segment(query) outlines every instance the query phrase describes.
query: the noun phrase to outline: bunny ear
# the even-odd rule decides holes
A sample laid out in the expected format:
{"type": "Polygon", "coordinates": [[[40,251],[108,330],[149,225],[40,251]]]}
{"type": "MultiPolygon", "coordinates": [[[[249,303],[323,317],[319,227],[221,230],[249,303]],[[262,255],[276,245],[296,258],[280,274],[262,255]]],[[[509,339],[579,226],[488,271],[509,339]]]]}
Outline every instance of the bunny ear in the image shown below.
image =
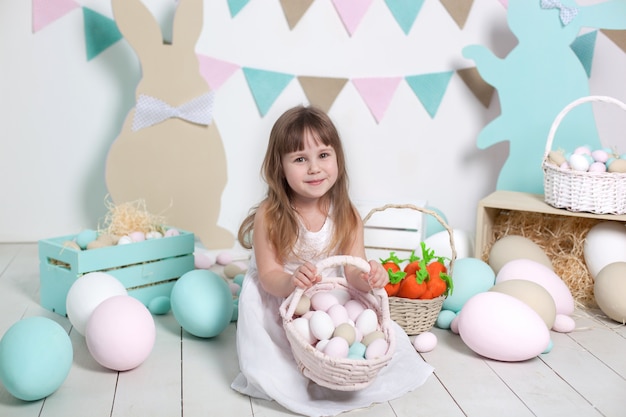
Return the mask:
{"type": "Polygon", "coordinates": [[[204,19],[203,12],[203,0],[180,0],[176,12],[173,25],[173,36],[172,43],[178,46],[191,46],[194,51],[195,45],[201,33],[204,19]]]}
{"type": "Polygon", "coordinates": [[[150,52],[156,46],[163,44],[163,39],[160,27],[150,11],[140,0],[112,0],[112,6],[113,12],[118,28],[125,38],[136,52],[139,57],[150,52]]]}

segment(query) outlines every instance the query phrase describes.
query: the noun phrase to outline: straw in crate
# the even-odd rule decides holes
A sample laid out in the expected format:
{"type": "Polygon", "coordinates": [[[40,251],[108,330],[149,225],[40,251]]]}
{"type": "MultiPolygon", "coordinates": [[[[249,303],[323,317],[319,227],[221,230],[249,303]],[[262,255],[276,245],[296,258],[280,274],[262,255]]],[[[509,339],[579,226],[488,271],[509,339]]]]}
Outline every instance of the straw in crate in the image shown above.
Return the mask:
{"type": "MultiPolygon", "coordinates": [[[[400,325],[409,336],[418,335],[431,329],[435,323],[441,310],[446,297],[443,295],[433,299],[411,299],[393,296],[389,297],[390,313],[391,319],[400,325]]],[[[448,268],[448,273],[451,277],[456,254],[453,231],[443,219],[433,210],[410,204],[388,204],[381,207],[372,209],[365,217],[362,221],[367,229],[367,221],[376,213],[391,209],[404,209],[417,211],[432,216],[442,225],[449,235],[451,251],[450,262],[448,268]]],[[[377,246],[377,250],[383,248],[389,251],[403,251],[412,250],[416,248],[400,248],[377,246]]]]}
{"type": "Polygon", "coordinates": [[[574,108],[584,103],[593,102],[599,102],[613,104],[626,111],[626,104],[614,98],[605,96],[587,96],[578,99],[567,105],[556,117],[549,132],[543,161],[544,181],[544,199],[547,204],[557,208],[562,208],[575,212],[589,212],[597,214],[626,214],[626,173],[620,172],[595,172],[579,171],[565,167],[558,166],[549,158],[552,151],[552,144],[557,130],[564,117],[574,108]]]}
{"type": "MultiPolygon", "coordinates": [[[[295,359],[298,366],[303,375],[322,386],[339,391],[354,391],[362,389],[370,385],[381,369],[388,365],[395,350],[396,343],[389,312],[388,298],[384,289],[374,289],[370,292],[363,292],[350,285],[344,277],[329,277],[305,290],[297,288],[283,302],[280,307],[280,313],[283,321],[283,325],[295,359]],[[356,359],[332,357],[323,353],[314,346],[299,332],[294,323],[296,307],[303,296],[311,297],[318,292],[331,291],[336,289],[343,289],[347,290],[351,298],[358,301],[365,307],[375,311],[378,319],[378,326],[388,344],[387,351],[379,357],[368,359],[356,359]]],[[[364,272],[369,272],[370,266],[368,262],[363,259],[350,256],[333,256],[320,261],[316,266],[318,272],[331,268],[350,265],[355,267],[364,272]]]]}

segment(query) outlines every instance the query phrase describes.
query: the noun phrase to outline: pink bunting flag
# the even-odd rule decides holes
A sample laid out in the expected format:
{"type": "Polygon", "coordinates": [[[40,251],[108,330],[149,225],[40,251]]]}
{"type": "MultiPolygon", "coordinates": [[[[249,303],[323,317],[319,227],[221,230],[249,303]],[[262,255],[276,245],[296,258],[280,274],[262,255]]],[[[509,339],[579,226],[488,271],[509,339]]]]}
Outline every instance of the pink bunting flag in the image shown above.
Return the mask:
{"type": "Polygon", "coordinates": [[[198,54],[197,56],[199,61],[199,70],[201,74],[205,79],[211,88],[211,89],[216,90],[227,80],[233,75],[233,73],[241,68],[239,65],[207,56],[198,54]]]}
{"type": "Polygon", "coordinates": [[[352,35],[363,18],[373,1],[374,0],[332,0],[335,8],[339,15],[350,36],[352,35]]]}
{"type": "Polygon", "coordinates": [[[502,5],[506,8],[508,8],[508,0],[499,0],[502,5]]]}
{"type": "Polygon", "coordinates": [[[74,0],[32,0],[32,30],[34,34],[49,24],[64,16],[75,9],[80,7],[74,0]]]}
{"type": "Polygon", "coordinates": [[[362,78],[352,79],[353,84],[363,99],[378,123],[383,117],[402,78],[403,77],[380,77],[378,78],[362,78]]]}

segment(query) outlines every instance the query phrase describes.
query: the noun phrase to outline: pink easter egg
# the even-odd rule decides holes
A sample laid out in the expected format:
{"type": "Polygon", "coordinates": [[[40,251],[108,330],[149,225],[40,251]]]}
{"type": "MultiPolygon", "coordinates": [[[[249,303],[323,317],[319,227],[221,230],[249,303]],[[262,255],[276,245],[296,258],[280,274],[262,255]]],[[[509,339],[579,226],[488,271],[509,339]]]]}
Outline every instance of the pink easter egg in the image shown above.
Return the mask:
{"type": "Polygon", "coordinates": [[[496,284],[507,280],[518,279],[523,279],[532,281],[544,287],[550,294],[554,300],[557,314],[571,315],[574,311],[575,305],[573,297],[568,287],[558,275],[552,270],[546,266],[538,262],[527,259],[516,259],[506,263],[500,270],[496,277],[496,284]]]}
{"type": "Polygon", "coordinates": [[[125,371],[135,368],[145,361],[151,352],[155,342],[156,332],[154,320],[149,310],[138,300],[130,296],[122,295],[108,298],[98,305],[91,315],[87,323],[85,334],[86,341],[89,352],[98,363],[106,368],[118,371],[125,371]]]}
{"type": "Polygon", "coordinates": [[[197,269],[208,269],[212,267],[215,263],[215,259],[207,253],[203,252],[196,251],[198,252],[194,252],[194,267],[197,269]]]}
{"type": "Polygon", "coordinates": [[[220,265],[226,265],[230,264],[233,260],[232,255],[228,252],[220,252],[216,257],[216,262],[220,265]]]}
{"type": "Polygon", "coordinates": [[[528,360],[544,352],[550,343],[550,333],[542,318],[529,306],[516,298],[506,294],[497,292],[484,292],[474,296],[467,301],[458,316],[458,329],[460,337],[471,350],[482,356],[497,360],[511,362],[528,360]]]}

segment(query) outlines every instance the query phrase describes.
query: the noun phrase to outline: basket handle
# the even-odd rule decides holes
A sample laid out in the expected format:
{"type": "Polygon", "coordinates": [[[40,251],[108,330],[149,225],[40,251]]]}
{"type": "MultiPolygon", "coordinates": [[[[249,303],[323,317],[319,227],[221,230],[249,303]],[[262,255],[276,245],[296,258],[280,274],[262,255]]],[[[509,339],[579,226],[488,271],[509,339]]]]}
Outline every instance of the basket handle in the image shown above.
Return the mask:
{"type": "Polygon", "coordinates": [[[454,240],[454,235],[453,231],[450,227],[437,212],[426,208],[410,204],[386,204],[386,205],[372,209],[363,219],[364,225],[376,212],[380,212],[390,208],[405,209],[409,209],[421,212],[425,214],[433,216],[444,228],[448,232],[451,251],[451,256],[449,270],[450,277],[452,274],[453,265],[457,256],[454,240]]]}
{"type": "Polygon", "coordinates": [[[564,108],[561,111],[556,117],[552,124],[548,136],[544,156],[544,160],[547,158],[552,148],[552,146],[557,129],[564,118],[572,109],[584,103],[591,102],[602,102],[616,105],[626,111],[626,104],[615,98],[607,96],[594,95],[596,96],[587,96],[579,98],[571,102],[564,108]]]}
{"type": "MultiPolygon", "coordinates": [[[[365,273],[369,272],[371,268],[369,262],[362,258],[346,255],[338,255],[326,258],[316,263],[316,268],[319,273],[326,269],[341,266],[353,266],[365,273]]],[[[297,301],[301,298],[305,290],[297,286],[292,293],[288,297],[288,308],[286,311],[286,317],[292,317],[295,311],[297,305],[297,301]]],[[[374,288],[372,291],[373,295],[379,300],[384,318],[389,320],[390,314],[389,307],[387,302],[384,302],[387,297],[387,294],[384,288],[374,288]]]]}

